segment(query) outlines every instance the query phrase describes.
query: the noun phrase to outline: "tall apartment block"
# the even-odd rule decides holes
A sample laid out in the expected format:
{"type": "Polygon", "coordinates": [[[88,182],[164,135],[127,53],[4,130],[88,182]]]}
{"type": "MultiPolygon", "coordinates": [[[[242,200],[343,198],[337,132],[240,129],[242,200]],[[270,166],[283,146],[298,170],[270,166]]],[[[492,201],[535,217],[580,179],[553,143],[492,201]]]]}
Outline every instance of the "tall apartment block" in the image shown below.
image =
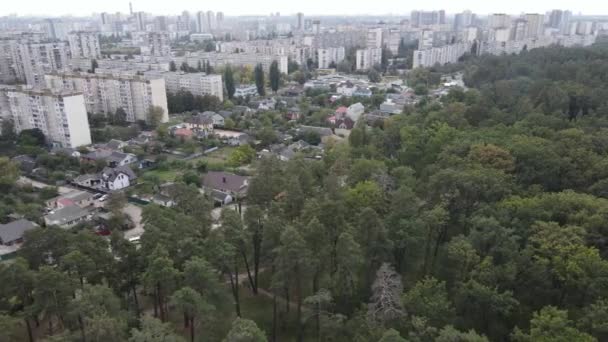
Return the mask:
{"type": "Polygon", "coordinates": [[[101,57],[101,51],[98,34],[97,32],[89,32],[79,31],[69,33],[68,38],[71,55],[72,58],[89,58],[96,59],[101,57]]]}
{"type": "Polygon", "coordinates": [[[63,42],[55,43],[26,43],[24,44],[18,43],[15,47],[13,60],[16,66],[16,71],[18,78],[24,81],[29,85],[40,87],[45,85],[44,75],[47,73],[64,69],[68,67],[69,63],[69,50],[67,44],[63,42]]]}
{"type": "Polygon", "coordinates": [[[160,107],[163,111],[161,122],[168,122],[168,110],[164,78],[148,79],[141,76],[125,75],[96,74],[69,72],[62,72],[45,75],[48,87],[80,92],[84,95],[87,112],[94,114],[114,114],[118,108],[122,108],[127,114],[127,122],[135,122],[140,120],[150,121],[149,113],[152,107],[160,107]]]}
{"type": "Polygon", "coordinates": [[[4,113],[6,119],[12,119],[16,133],[29,129],[40,129],[46,137],[48,142],[58,146],[73,148],[91,144],[91,137],[84,97],[81,92],[68,90],[50,90],[46,89],[40,90],[31,88],[3,86],[0,90],[0,105],[0,112],[4,113]]]}
{"type": "Polygon", "coordinates": [[[169,34],[166,32],[147,32],[142,31],[138,32],[133,32],[133,41],[134,45],[139,46],[141,50],[141,55],[154,56],[158,57],[161,56],[166,56],[170,55],[170,45],[169,34]]]}
{"type": "Polygon", "coordinates": [[[182,90],[188,91],[194,95],[212,95],[217,97],[223,102],[223,84],[221,75],[207,75],[204,73],[165,72],[161,71],[149,71],[144,73],[145,77],[154,79],[155,78],[164,78],[167,92],[176,93],[182,90]]]}
{"type": "Polygon", "coordinates": [[[333,48],[317,49],[317,57],[318,67],[323,69],[326,68],[330,68],[331,63],[337,64],[345,59],[345,47],[336,47],[338,48],[333,48]]]}
{"type": "Polygon", "coordinates": [[[381,63],[382,55],[382,48],[371,48],[369,49],[356,50],[356,70],[367,70],[372,68],[376,65],[381,63]]]}

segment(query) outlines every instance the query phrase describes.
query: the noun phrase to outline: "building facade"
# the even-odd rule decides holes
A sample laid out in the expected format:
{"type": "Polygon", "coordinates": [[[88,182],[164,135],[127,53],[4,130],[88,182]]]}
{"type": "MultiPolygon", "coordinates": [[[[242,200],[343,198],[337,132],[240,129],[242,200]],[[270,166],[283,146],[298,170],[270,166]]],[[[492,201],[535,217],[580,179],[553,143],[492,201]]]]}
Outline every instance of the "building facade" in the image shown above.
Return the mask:
{"type": "Polygon", "coordinates": [[[71,54],[71,58],[89,58],[96,59],[101,57],[101,50],[98,35],[98,33],[94,32],[71,32],[68,36],[69,45],[71,54]]]}
{"type": "Polygon", "coordinates": [[[29,129],[38,129],[43,132],[48,142],[58,146],[72,148],[91,144],[91,138],[88,119],[83,94],[77,91],[61,90],[38,90],[21,87],[6,87],[0,90],[1,96],[5,96],[9,101],[0,101],[0,106],[9,106],[1,111],[9,113],[14,124],[14,128],[17,133],[29,129]]]}
{"type": "Polygon", "coordinates": [[[160,107],[163,112],[160,122],[168,122],[168,110],[164,78],[148,79],[141,76],[108,74],[95,74],[71,72],[64,72],[50,74],[46,76],[47,85],[52,88],[60,88],[72,91],[79,91],[84,95],[87,112],[94,114],[114,114],[120,108],[126,112],[126,121],[130,122],[143,121],[150,122],[150,112],[153,107],[160,107]]]}

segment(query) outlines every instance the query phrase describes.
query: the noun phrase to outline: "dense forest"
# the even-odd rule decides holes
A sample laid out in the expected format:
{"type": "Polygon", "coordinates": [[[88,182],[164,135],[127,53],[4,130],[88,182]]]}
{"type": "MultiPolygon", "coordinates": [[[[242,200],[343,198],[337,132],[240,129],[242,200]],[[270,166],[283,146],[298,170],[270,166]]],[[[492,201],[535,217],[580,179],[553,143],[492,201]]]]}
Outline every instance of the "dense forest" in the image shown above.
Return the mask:
{"type": "MultiPolygon", "coordinates": [[[[588,48],[545,48],[528,51],[516,56],[485,56],[466,59],[455,66],[419,72],[421,79],[439,71],[462,71],[468,89],[454,89],[439,101],[428,100],[371,128],[359,123],[346,142],[331,145],[321,160],[298,158],[285,162],[266,157],[258,162],[241,212],[224,210],[219,226],[212,223],[210,202],[193,187],[179,184],[172,195],[178,204],[174,209],[148,205],[143,214],[146,229],[138,249],[116,233],[108,240],[88,233],[41,227],[27,234],[19,259],[0,265],[0,341],[18,341],[43,337],[48,341],[229,341],[441,341],[608,341],[608,45],[598,45],[588,48]]],[[[18,203],[15,167],[4,161],[0,181],[3,203],[18,203]]]]}

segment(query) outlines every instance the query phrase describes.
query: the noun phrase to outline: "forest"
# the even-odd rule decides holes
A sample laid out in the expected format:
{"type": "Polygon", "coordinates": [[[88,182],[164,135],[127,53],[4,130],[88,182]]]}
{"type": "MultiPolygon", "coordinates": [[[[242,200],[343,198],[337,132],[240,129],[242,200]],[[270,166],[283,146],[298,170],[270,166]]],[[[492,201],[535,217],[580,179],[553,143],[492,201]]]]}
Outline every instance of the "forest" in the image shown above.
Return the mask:
{"type": "MultiPolygon", "coordinates": [[[[541,48],[510,56],[469,57],[456,65],[418,72],[421,79],[435,72],[463,72],[467,89],[453,89],[439,101],[426,101],[371,128],[359,122],[346,142],[329,145],[322,160],[297,158],[284,162],[268,157],[258,161],[241,211],[224,210],[218,226],[213,224],[210,201],[194,187],[178,183],[172,196],[178,204],[172,209],[149,204],[143,211],[145,230],[138,248],[114,232],[109,240],[86,232],[47,227],[28,232],[18,258],[0,265],[0,340],[9,341],[281,341],[481,342],[486,341],[608,341],[608,44],[600,44],[587,48],[541,48]]],[[[5,207],[21,202],[15,166],[5,160],[0,163],[0,199],[5,207]]]]}

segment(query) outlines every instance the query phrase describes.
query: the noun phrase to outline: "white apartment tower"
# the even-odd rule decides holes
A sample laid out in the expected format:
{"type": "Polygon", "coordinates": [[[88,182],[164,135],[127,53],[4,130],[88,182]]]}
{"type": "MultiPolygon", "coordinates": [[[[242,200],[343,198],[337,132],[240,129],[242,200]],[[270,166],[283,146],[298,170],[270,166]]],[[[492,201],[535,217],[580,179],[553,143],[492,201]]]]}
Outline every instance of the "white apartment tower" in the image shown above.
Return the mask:
{"type": "Polygon", "coordinates": [[[49,142],[59,146],[73,148],[91,144],[91,138],[87,114],[82,93],[73,91],[39,90],[15,87],[0,90],[8,99],[8,107],[2,111],[9,113],[17,133],[27,129],[38,129],[43,132],[49,142]]]}
{"type": "Polygon", "coordinates": [[[84,96],[87,112],[94,114],[113,114],[121,107],[127,114],[127,122],[150,121],[149,113],[152,107],[160,107],[163,111],[161,122],[168,122],[168,110],[164,78],[148,79],[141,76],[79,73],[73,72],[46,74],[46,80],[49,87],[81,92],[84,96]]]}
{"type": "Polygon", "coordinates": [[[29,85],[36,86],[44,86],[44,74],[51,72],[61,70],[68,67],[69,57],[69,50],[67,44],[63,42],[55,43],[40,43],[18,44],[16,46],[14,61],[16,68],[18,77],[29,85]]]}
{"type": "Polygon", "coordinates": [[[182,90],[190,92],[195,96],[212,95],[218,97],[220,101],[223,101],[223,84],[221,75],[207,75],[203,73],[165,72],[159,71],[150,71],[144,73],[145,77],[153,79],[158,78],[163,78],[165,81],[166,90],[174,94],[182,90]]]}
{"type": "Polygon", "coordinates": [[[536,38],[540,37],[544,35],[544,15],[540,14],[524,14],[524,18],[528,23],[528,27],[527,38],[536,38]]]}
{"type": "Polygon", "coordinates": [[[85,32],[82,31],[78,32],[73,32],[69,33],[68,38],[71,54],[71,58],[89,58],[96,59],[101,57],[101,52],[99,40],[98,33],[94,32],[85,32]]]}
{"type": "Polygon", "coordinates": [[[336,47],[338,48],[333,48],[317,49],[317,60],[319,68],[324,69],[330,68],[331,64],[337,64],[345,59],[345,47],[336,47]]]}
{"type": "Polygon", "coordinates": [[[368,70],[372,68],[376,65],[381,63],[382,55],[382,48],[371,48],[369,49],[356,50],[356,70],[368,70]]]}
{"type": "Polygon", "coordinates": [[[150,56],[154,56],[158,57],[170,55],[170,41],[168,32],[137,32],[133,33],[133,38],[134,44],[140,47],[142,55],[150,56]]]}
{"type": "Polygon", "coordinates": [[[383,45],[383,29],[381,28],[375,28],[371,29],[368,29],[367,34],[367,48],[381,48],[383,45]]]}

